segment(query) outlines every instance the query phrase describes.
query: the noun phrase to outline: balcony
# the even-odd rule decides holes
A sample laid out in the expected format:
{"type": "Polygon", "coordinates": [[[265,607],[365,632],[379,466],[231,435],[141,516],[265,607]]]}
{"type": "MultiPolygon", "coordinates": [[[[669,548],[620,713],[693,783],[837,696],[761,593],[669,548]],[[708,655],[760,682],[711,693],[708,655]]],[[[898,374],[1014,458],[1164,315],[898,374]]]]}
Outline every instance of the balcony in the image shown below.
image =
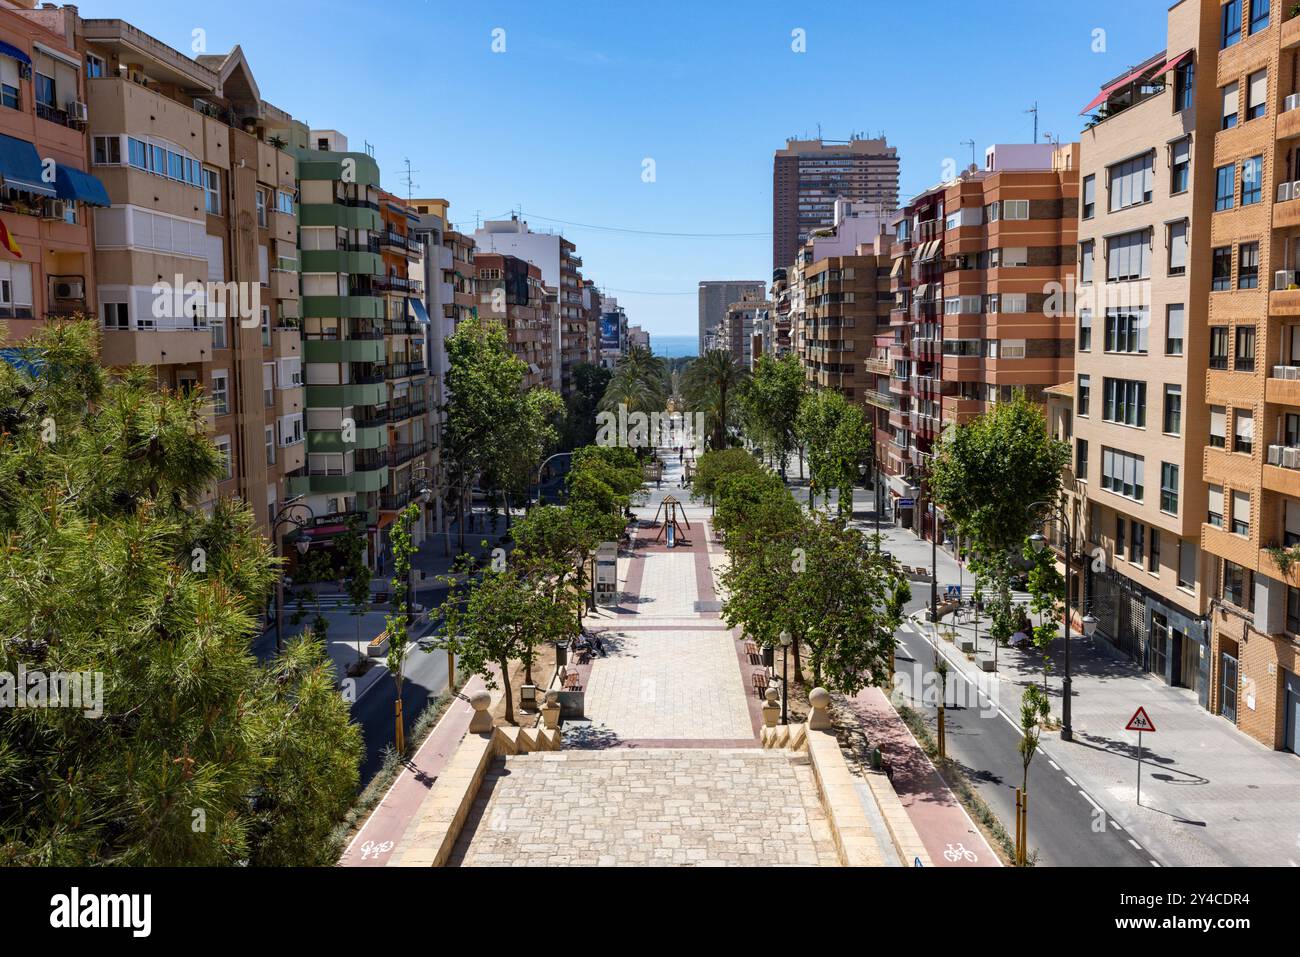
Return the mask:
{"type": "Polygon", "coordinates": [[[200,363],[211,358],[212,332],[205,326],[197,327],[189,323],[183,328],[104,329],[100,357],[106,366],[117,367],[136,365],[176,365],[200,363]]]}
{"type": "Polygon", "coordinates": [[[304,388],[300,385],[295,387],[275,389],[276,410],[278,417],[303,412],[304,388]]]}
{"type": "Polygon", "coordinates": [[[1284,405],[1300,406],[1300,366],[1277,365],[1272,367],[1269,377],[1266,381],[1265,397],[1266,402],[1284,405]]]}
{"type": "Polygon", "coordinates": [[[1276,134],[1278,140],[1284,140],[1300,135],[1300,94],[1289,94],[1284,101],[1284,106],[1278,117],[1276,134]]]}
{"type": "Polygon", "coordinates": [[[301,332],[299,327],[295,325],[285,325],[272,328],[272,346],[273,354],[278,357],[290,357],[302,355],[301,342],[301,332]]]}
{"type": "Polygon", "coordinates": [[[385,345],[381,338],[369,339],[326,339],[308,338],[304,345],[304,356],[307,362],[322,363],[357,362],[380,363],[385,359],[385,345]]]}
{"type": "Polygon", "coordinates": [[[1274,229],[1286,228],[1300,225],[1300,181],[1278,183],[1277,188],[1276,204],[1273,209],[1273,220],[1272,225],[1274,229]]]}
{"type": "Polygon", "coordinates": [[[305,464],[306,448],[305,442],[299,441],[280,447],[280,465],[285,473],[293,472],[302,468],[305,464]]]}

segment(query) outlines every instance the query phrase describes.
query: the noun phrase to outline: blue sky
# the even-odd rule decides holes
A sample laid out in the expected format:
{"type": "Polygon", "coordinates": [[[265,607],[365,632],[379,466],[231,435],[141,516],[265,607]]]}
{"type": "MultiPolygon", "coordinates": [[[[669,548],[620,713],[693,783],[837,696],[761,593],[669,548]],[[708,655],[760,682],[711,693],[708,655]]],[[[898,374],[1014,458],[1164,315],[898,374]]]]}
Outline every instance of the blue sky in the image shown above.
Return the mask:
{"type": "Polygon", "coordinates": [[[1040,130],[1072,141],[1082,126],[1078,111],[1104,81],[1164,46],[1167,3],[1148,0],[945,2],[693,2],[414,0],[226,0],[205,4],[151,0],[81,0],[83,17],[120,17],[187,53],[196,27],[205,30],[209,53],[242,44],[264,97],[315,127],[341,129],[356,150],[372,142],[387,188],[403,194],[404,160],[410,158],[418,194],[444,196],[452,201],[452,218],[465,227],[520,207],[533,226],[559,229],[577,243],[586,274],[619,298],[632,320],[659,334],[693,334],[696,329],[696,283],[703,278],[771,278],[771,154],[788,136],[884,133],[899,150],[903,198],[939,180],[942,161],[971,162],[968,145],[1031,141],[1033,116],[1022,112],[1038,100],[1040,130]],[[763,233],[751,238],[665,237],[564,225],[542,219],[672,233],[763,233]],[[806,53],[793,53],[791,31],[806,30],[806,53]],[[493,29],[504,29],[505,53],[492,52],[493,29]],[[645,158],[655,160],[655,182],[641,179],[645,158]],[[1105,31],[1105,51],[1093,51],[1097,29],[1105,31]]]}

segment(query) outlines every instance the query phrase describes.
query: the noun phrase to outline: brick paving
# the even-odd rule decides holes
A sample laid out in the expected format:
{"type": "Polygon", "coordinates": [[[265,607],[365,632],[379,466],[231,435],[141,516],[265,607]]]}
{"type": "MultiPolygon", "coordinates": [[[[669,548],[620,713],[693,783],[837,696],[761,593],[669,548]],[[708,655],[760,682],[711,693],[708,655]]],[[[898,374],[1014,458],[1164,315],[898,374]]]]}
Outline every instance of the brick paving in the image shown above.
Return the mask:
{"type": "Polygon", "coordinates": [[[600,751],[545,752],[499,759],[492,765],[449,863],[461,866],[812,866],[837,864],[829,829],[816,800],[808,767],[795,765],[784,751],[744,750],[616,749],[600,751]]]}

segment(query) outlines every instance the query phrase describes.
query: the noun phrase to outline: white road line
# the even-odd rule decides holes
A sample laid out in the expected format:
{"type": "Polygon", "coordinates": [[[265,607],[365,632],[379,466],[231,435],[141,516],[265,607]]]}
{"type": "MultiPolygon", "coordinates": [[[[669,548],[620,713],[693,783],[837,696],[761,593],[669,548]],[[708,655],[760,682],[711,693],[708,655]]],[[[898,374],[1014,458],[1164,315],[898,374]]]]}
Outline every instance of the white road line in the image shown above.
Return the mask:
{"type": "Polygon", "coordinates": [[[1113,819],[1110,820],[1111,826],[1117,830],[1122,831],[1125,829],[1113,819]]]}
{"type": "Polygon", "coordinates": [[[1086,791],[1079,789],[1080,795],[1098,812],[1104,814],[1104,810],[1088,795],[1086,791]]]}
{"type": "Polygon", "coordinates": [[[1055,762],[1049,759],[1049,763],[1051,767],[1055,770],[1059,771],[1063,770],[1055,762]]]}
{"type": "Polygon", "coordinates": [[[1141,845],[1136,841],[1131,838],[1130,837],[1129,842],[1133,847],[1139,851],[1142,851],[1141,845]]]}
{"type": "Polygon", "coordinates": [[[1065,778],[1068,784],[1072,786],[1077,787],[1077,783],[1068,775],[1066,775],[1065,778]]]}
{"type": "Polygon", "coordinates": [[[1153,859],[1152,858],[1149,862],[1152,866],[1157,867],[1163,866],[1153,859]]]}

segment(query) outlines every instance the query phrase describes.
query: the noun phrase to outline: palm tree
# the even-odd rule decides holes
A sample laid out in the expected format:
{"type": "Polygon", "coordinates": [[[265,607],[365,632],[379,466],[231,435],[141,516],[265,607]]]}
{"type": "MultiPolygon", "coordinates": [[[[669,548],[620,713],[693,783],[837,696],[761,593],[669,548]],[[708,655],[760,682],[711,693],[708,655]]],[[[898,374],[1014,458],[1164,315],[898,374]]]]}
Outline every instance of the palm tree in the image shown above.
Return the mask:
{"type": "Polygon", "coordinates": [[[664,409],[668,396],[664,359],[653,355],[646,347],[634,346],[619,360],[616,370],[599,404],[601,411],[614,411],[622,404],[630,411],[650,412],[664,409]]]}
{"type": "Polygon", "coordinates": [[[726,350],[711,350],[695,360],[687,367],[683,380],[683,387],[687,400],[695,411],[703,412],[709,421],[712,448],[719,449],[726,448],[726,437],[731,411],[729,400],[748,379],[749,373],[726,350]]]}

